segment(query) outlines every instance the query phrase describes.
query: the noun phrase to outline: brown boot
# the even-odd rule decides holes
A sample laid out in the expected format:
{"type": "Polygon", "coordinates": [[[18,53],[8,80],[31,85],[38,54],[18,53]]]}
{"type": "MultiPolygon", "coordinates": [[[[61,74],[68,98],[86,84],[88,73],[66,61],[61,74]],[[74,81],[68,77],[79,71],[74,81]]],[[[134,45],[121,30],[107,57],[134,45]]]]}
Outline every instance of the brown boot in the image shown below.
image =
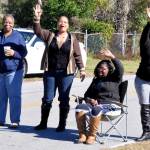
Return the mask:
{"type": "Polygon", "coordinates": [[[90,118],[89,129],[88,138],[87,136],[86,144],[94,144],[94,143],[96,139],[96,133],[97,133],[100,121],[101,116],[100,118],[100,116],[96,117],[98,116],[94,117],[92,117],[90,118]]]}
{"type": "Polygon", "coordinates": [[[77,142],[78,143],[84,143],[86,140],[86,121],[85,114],[82,110],[81,112],[77,112],[76,114],[76,118],[77,126],[79,134],[79,138],[77,142]]]}

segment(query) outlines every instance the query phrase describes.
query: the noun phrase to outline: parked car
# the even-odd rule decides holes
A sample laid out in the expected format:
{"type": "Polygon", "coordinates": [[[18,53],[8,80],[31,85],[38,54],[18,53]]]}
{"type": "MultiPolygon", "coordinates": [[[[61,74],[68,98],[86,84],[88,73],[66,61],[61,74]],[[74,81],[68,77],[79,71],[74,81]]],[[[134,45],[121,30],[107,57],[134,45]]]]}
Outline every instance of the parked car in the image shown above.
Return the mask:
{"type": "Polygon", "coordinates": [[[40,70],[41,61],[45,47],[45,43],[39,38],[34,34],[33,30],[19,28],[15,28],[15,30],[19,31],[21,33],[25,40],[28,53],[24,60],[24,68],[25,72],[23,73],[28,74],[34,74],[41,73],[44,71],[40,70]]]}
{"type": "MultiPolygon", "coordinates": [[[[34,34],[33,30],[26,29],[22,28],[15,28],[15,30],[19,31],[21,33],[25,40],[28,53],[24,60],[24,75],[29,74],[36,74],[43,73],[42,69],[41,71],[40,69],[41,61],[45,47],[45,43],[39,38],[34,34]]],[[[82,51],[83,58],[81,59],[84,59],[84,65],[85,63],[85,48],[83,43],[79,42],[79,45],[82,51]]]]}

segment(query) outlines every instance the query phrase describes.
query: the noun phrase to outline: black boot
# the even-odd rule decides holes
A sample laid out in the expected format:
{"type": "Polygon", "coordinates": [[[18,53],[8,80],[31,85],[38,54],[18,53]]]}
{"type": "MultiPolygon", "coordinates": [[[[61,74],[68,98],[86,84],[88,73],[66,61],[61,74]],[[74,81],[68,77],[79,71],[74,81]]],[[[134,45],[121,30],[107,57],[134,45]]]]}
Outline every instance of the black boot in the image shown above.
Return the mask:
{"type": "Polygon", "coordinates": [[[42,130],[47,129],[47,123],[50,110],[52,106],[52,103],[43,102],[41,106],[41,120],[40,124],[35,127],[34,129],[37,130],[42,130]]]}
{"type": "Polygon", "coordinates": [[[69,108],[60,108],[59,115],[59,124],[57,128],[56,127],[56,132],[63,132],[65,130],[66,124],[66,120],[68,116],[69,110],[69,108]]]}
{"type": "Polygon", "coordinates": [[[140,141],[150,140],[150,105],[149,104],[145,105],[147,104],[142,104],[141,107],[141,124],[142,122],[143,133],[141,137],[135,140],[137,141],[141,142],[140,141]]]}

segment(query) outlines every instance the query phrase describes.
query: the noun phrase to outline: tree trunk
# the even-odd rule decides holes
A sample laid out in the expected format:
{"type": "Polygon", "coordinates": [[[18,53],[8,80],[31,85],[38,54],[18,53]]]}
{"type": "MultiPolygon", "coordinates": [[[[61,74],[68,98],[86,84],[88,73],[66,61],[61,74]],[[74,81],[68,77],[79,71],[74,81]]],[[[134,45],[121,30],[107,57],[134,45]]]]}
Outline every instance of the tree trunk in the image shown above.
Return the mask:
{"type": "Polygon", "coordinates": [[[123,30],[126,34],[127,19],[127,17],[129,10],[129,0],[116,0],[116,8],[115,23],[115,27],[117,32],[122,33],[123,33],[123,30]]]}

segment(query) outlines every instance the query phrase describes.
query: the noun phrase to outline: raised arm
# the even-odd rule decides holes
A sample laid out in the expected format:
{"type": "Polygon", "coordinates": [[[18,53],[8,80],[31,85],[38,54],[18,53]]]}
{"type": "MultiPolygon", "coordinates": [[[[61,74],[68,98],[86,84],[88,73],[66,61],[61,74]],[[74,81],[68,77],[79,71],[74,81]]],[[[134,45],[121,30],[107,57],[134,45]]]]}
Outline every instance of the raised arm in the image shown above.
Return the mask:
{"type": "Polygon", "coordinates": [[[102,50],[99,52],[102,57],[106,59],[110,59],[112,62],[114,66],[114,68],[115,68],[113,73],[115,78],[118,80],[122,80],[123,72],[124,74],[124,69],[122,64],[120,60],[117,58],[116,57],[110,50],[104,49],[106,50],[102,50]]]}
{"type": "Polygon", "coordinates": [[[41,28],[40,21],[42,13],[41,5],[40,4],[36,4],[34,8],[33,7],[34,15],[33,29],[35,33],[35,34],[45,42],[47,42],[51,34],[52,33],[48,30],[44,29],[41,28]]]}

